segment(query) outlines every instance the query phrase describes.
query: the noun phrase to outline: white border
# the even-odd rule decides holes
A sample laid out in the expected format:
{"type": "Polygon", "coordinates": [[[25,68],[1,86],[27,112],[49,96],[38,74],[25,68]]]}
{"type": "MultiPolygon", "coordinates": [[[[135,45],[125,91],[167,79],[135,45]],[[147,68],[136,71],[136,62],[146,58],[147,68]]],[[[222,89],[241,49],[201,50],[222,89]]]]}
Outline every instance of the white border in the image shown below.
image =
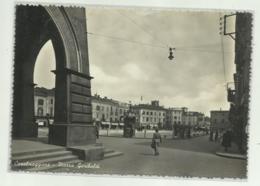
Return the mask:
{"type": "MultiPolygon", "coordinates": [[[[11,115],[12,75],[13,68],[12,65],[13,58],[14,28],[14,10],[15,0],[7,0],[1,3],[0,10],[1,26],[0,33],[0,54],[1,58],[0,79],[0,138],[0,185],[21,185],[31,186],[46,185],[50,186],[55,185],[60,185],[64,186],[71,185],[133,185],[133,184],[140,185],[191,185],[217,185],[222,184],[222,186],[249,185],[258,185],[260,181],[259,171],[260,167],[260,115],[256,112],[260,110],[260,88],[259,84],[260,78],[260,65],[259,50],[258,42],[260,37],[255,33],[260,33],[260,1],[258,0],[130,0],[126,1],[106,0],[34,0],[33,3],[47,3],[80,5],[81,6],[87,5],[134,6],[164,8],[180,8],[217,9],[228,10],[230,9],[254,11],[253,46],[251,80],[250,125],[249,131],[250,133],[249,149],[248,176],[248,181],[230,180],[218,180],[207,179],[209,180],[189,179],[186,180],[181,178],[172,179],[166,178],[150,178],[132,177],[132,178],[109,176],[102,177],[98,176],[94,176],[66,174],[59,175],[30,173],[10,173],[6,164],[9,160],[8,156],[10,135],[11,115]]],[[[22,0],[24,1],[17,0],[16,3],[32,3],[32,1],[22,0]]]]}

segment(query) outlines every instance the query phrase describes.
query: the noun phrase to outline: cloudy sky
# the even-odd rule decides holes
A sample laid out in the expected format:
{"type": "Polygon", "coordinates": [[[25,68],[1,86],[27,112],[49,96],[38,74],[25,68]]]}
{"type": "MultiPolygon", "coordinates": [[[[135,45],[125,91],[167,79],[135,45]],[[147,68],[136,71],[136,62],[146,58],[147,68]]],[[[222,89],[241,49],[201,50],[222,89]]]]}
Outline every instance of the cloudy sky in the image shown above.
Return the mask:
{"type": "MultiPolygon", "coordinates": [[[[170,10],[165,11],[159,10],[139,9],[101,8],[89,7],[86,9],[87,21],[87,28],[89,33],[88,37],[90,68],[90,73],[94,78],[92,81],[92,94],[98,94],[122,101],[136,103],[141,103],[141,95],[143,98],[142,103],[147,103],[151,100],[160,100],[160,104],[166,107],[177,107],[186,106],[191,110],[203,112],[208,115],[209,111],[215,109],[230,109],[226,99],[225,83],[233,81],[234,66],[234,41],[227,36],[223,37],[224,53],[222,53],[221,42],[221,37],[219,34],[219,12],[193,12],[170,10]],[[168,58],[169,52],[168,46],[177,48],[174,52],[175,59],[171,61],[168,58]],[[225,66],[223,66],[223,57],[225,66]]],[[[54,75],[46,77],[46,73],[55,68],[55,64],[54,53],[51,48],[51,42],[48,42],[43,48],[38,57],[35,69],[35,83],[51,89],[54,85],[54,75]]],[[[229,24],[229,29],[233,28],[233,24],[229,24]]]]}

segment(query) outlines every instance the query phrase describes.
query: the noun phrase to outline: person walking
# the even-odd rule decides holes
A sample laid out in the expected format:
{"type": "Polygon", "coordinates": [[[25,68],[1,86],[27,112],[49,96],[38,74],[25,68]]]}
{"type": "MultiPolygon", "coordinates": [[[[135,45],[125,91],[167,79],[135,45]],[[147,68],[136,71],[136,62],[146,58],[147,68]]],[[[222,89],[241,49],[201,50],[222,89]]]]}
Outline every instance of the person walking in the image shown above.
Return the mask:
{"type": "Polygon", "coordinates": [[[217,129],[216,131],[214,141],[217,142],[219,137],[219,133],[217,129]]]}
{"type": "Polygon", "coordinates": [[[231,147],[232,137],[232,132],[229,130],[227,131],[223,134],[222,145],[224,148],[225,152],[227,152],[229,147],[231,147]]]}
{"type": "Polygon", "coordinates": [[[155,130],[155,134],[154,132],[152,140],[152,145],[154,149],[154,154],[155,156],[159,155],[159,144],[162,143],[162,139],[158,129],[157,127],[155,130]]]}
{"type": "Polygon", "coordinates": [[[213,141],[213,132],[214,131],[210,130],[210,135],[209,140],[212,141],[213,141]]]}
{"type": "Polygon", "coordinates": [[[99,137],[99,126],[96,122],[95,126],[96,136],[97,140],[99,137]]]}

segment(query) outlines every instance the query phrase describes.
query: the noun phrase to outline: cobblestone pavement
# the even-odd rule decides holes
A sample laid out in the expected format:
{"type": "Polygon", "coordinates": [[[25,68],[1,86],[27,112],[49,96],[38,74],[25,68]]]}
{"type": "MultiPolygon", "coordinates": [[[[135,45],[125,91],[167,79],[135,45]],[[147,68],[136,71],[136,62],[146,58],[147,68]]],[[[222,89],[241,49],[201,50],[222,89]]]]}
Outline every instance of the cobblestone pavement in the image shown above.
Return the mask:
{"type": "Polygon", "coordinates": [[[234,178],[246,178],[246,160],[233,159],[221,157],[215,155],[216,150],[219,148],[220,144],[208,141],[208,136],[203,136],[190,139],[178,140],[173,140],[165,139],[160,148],[160,156],[154,156],[150,144],[150,139],[136,139],[112,137],[102,137],[97,141],[102,143],[105,147],[120,151],[124,153],[124,155],[95,162],[100,168],[61,168],[55,171],[57,172],[75,172],[79,173],[102,174],[131,175],[143,175],[166,176],[204,177],[218,177],[225,178],[223,177],[234,178]]]}

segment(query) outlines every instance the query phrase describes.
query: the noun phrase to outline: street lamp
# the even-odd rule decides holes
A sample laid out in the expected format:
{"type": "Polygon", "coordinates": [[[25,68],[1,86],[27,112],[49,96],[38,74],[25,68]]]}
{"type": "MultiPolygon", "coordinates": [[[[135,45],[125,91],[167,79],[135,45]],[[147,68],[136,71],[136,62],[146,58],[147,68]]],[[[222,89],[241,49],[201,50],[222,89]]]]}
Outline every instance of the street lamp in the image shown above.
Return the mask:
{"type": "Polygon", "coordinates": [[[169,57],[168,57],[171,61],[174,57],[173,54],[173,50],[175,50],[175,48],[171,48],[170,46],[169,51],[169,57]]]}

